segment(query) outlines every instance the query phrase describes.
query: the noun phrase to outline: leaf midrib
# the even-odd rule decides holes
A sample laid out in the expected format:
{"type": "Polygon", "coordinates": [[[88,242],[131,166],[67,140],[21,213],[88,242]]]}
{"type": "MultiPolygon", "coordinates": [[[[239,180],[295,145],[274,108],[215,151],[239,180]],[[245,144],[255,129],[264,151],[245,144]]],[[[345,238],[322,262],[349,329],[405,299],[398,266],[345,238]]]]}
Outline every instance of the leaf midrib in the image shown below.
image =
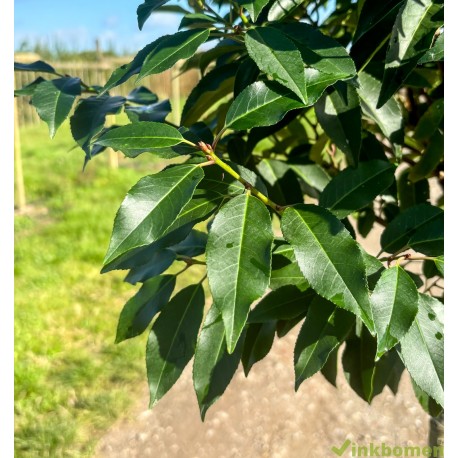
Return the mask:
{"type": "MultiPolygon", "coordinates": [[[[434,215],[429,218],[430,219],[425,220],[417,226],[409,227],[411,228],[404,229],[404,231],[400,236],[393,240],[388,244],[383,247],[384,251],[389,252],[389,250],[392,245],[397,243],[405,237],[406,231],[407,233],[411,232],[410,236],[407,242],[405,243],[409,244],[410,239],[414,236],[417,231],[425,225],[429,223],[436,218],[441,216],[444,213],[435,213],[434,215]]],[[[406,246],[408,245],[403,245],[406,246]]]]}
{"type": "Polygon", "coordinates": [[[363,308],[359,304],[358,300],[354,296],[351,290],[349,289],[347,284],[344,279],[331,260],[329,256],[321,243],[310,228],[306,221],[302,218],[297,210],[293,208],[293,209],[302,221],[303,221],[309,232],[314,238],[331,265],[335,271],[339,276],[345,285],[347,290],[351,296],[354,300],[357,306],[357,310],[360,310],[361,313],[365,315],[368,323],[370,322],[369,318],[367,314],[363,308]]]}
{"type": "MultiPolygon", "coordinates": [[[[163,201],[170,196],[170,195],[191,173],[195,172],[196,168],[197,167],[193,166],[189,170],[189,172],[183,175],[175,185],[176,186],[171,187],[167,193],[162,196],[162,198],[157,201],[155,206],[151,209],[142,221],[131,230],[111,251],[112,254],[124,243],[127,238],[131,236],[134,231],[142,224],[161,203],[163,201]]],[[[112,259],[112,255],[108,259],[104,261],[104,266],[116,259],[119,255],[112,259]]],[[[171,226],[178,216],[164,229],[164,234],[167,230],[167,228],[171,226]]],[[[143,246],[145,245],[136,245],[133,247],[131,249],[143,246]]],[[[144,187],[151,187],[151,185],[148,185],[144,187]]],[[[187,201],[183,206],[186,205],[187,201]]],[[[144,188],[142,185],[142,189],[144,188]]]]}
{"type": "Polygon", "coordinates": [[[355,192],[359,188],[363,186],[372,180],[377,178],[378,176],[390,171],[391,165],[390,166],[380,171],[361,182],[359,182],[358,186],[357,186],[353,188],[349,191],[342,195],[340,199],[335,202],[333,206],[329,207],[327,207],[331,210],[335,209],[336,205],[337,205],[344,200],[351,194],[355,192]]]}
{"type": "MultiPolygon", "coordinates": [[[[337,306],[335,306],[334,310],[328,318],[325,324],[320,332],[319,337],[313,345],[312,344],[312,349],[309,356],[306,361],[304,368],[296,378],[296,383],[301,380],[302,377],[315,351],[317,346],[324,334],[324,330],[327,329],[328,326],[331,319],[335,314],[337,309],[337,306]]],[[[328,355],[332,352],[336,345],[334,345],[332,349],[330,351],[328,355]]],[[[299,363],[300,356],[299,354],[297,363],[299,363]]],[[[304,321],[304,325],[305,327],[305,323],[304,321]]],[[[306,347],[309,348],[311,347],[306,347]]],[[[301,353],[302,355],[302,350],[301,353]]]]}
{"type": "MultiPolygon", "coordinates": [[[[175,55],[191,44],[203,35],[210,32],[206,29],[192,37],[189,41],[187,41],[180,46],[173,52],[167,55],[161,60],[157,62],[154,66],[147,68],[144,74],[142,71],[139,76],[140,76],[139,80],[151,74],[153,74],[156,69],[166,61],[172,58],[173,59],[175,55]]],[[[145,59],[145,67],[151,59],[155,58],[159,52],[168,49],[164,45],[163,41],[158,47],[153,50],[151,54],[156,53],[150,57],[145,59]]]]}
{"type": "MultiPolygon", "coordinates": [[[[201,284],[199,282],[195,287],[193,292],[189,300],[184,312],[181,317],[178,324],[177,328],[176,328],[172,339],[172,343],[169,348],[166,357],[162,361],[168,361],[169,356],[174,343],[179,332],[182,324],[186,316],[195,296],[200,288],[201,284]]],[[[164,371],[167,364],[165,362],[162,366],[161,370],[156,387],[154,398],[152,405],[157,402],[157,394],[164,371]]]]}
{"type": "MultiPolygon", "coordinates": [[[[306,99],[302,91],[298,86],[294,79],[290,76],[288,70],[285,68],[271,48],[265,41],[259,33],[255,29],[252,33],[256,33],[259,39],[266,48],[266,51],[269,52],[272,57],[277,61],[281,68],[285,71],[288,76],[289,81],[293,83],[294,87],[299,91],[294,93],[300,97],[303,103],[306,103],[306,99]]],[[[294,43],[289,38],[285,36],[284,39],[291,42],[294,47],[294,43]]],[[[296,52],[300,55],[299,51],[297,50],[289,50],[289,52],[296,52]]],[[[304,79],[304,90],[306,90],[305,77],[304,79]]],[[[302,58],[298,60],[302,63],[302,58]]]]}

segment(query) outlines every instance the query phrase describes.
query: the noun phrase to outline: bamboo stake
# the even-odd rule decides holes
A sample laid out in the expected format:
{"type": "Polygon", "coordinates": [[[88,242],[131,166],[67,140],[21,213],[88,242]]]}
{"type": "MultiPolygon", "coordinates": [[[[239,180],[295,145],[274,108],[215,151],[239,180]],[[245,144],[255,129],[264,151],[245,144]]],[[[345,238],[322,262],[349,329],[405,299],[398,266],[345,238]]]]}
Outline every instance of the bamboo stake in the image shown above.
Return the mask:
{"type": "Polygon", "coordinates": [[[21,149],[18,113],[17,100],[18,99],[14,98],[14,158],[15,180],[15,187],[16,207],[20,212],[25,208],[26,204],[26,197],[24,181],[22,162],[21,149]]]}

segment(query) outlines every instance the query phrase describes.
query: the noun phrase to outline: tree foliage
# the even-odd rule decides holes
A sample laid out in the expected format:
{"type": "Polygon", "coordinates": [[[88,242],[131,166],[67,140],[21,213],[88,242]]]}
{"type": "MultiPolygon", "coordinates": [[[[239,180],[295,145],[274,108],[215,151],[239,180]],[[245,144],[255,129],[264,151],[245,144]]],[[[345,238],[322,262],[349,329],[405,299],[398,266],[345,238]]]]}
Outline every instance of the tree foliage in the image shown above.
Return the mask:
{"type": "Polygon", "coordinates": [[[193,357],[193,379],[202,418],[208,409],[224,392],[240,362],[247,375],[255,364],[267,355],[275,341],[301,322],[294,355],[296,389],[319,370],[334,385],[338,350],[343,345],[342,364],[348,383],[368,403],[386,386],[395,393],[404,367],[409,373],[422,406],[443,406],[443,295],[432,287],[443,275],[443,196],[432,198],[431,185],[443,189],[443,2],[439,0],[338,0],[335,5],[325,0],[196,0],[183,7],[171,7],[166,0],[146,0],[137,9],[140,30],[152,14],[174,10],[183,15],[179,31],[157,39],[138,52],[131,62],[115,70],[103,88],[59,73],[47,63],[15,64],[16,71],[39,71],[44,75],[15,95],[28,96],[53,135],[69,115],[73,138],[83,151],[85,164],[109,146],[132,158],[144,153],[175,162],[157,173],[144,177],[128,192],[117,214],[102,271],[128,269],[126,281],[141,286],[121,311],[116,342],[135,337],[150,328],[145,360],[153,406],[174,384],[193,357]],[[197,67],[202,77],[185,102],[179,127],[169,121],[170,101],[162,101],[146,87],[139,86],[126,97],[112,96],[109,91],[133,77],[139,82],[149,75],[162,72],[179,63],[183,73],[197,67]],[[202,280],[173,294],[177,274],[163,274],[172,263],[184,263],[185,270],[196,264],[206,265],[209,290],[206,294],[202,280]],[[358,241],[381,226],[380,253],[367,253],[358,241]],[[131,123],[106,127],[106,116],[125,111],[131,123]],[[194,229],[196,223],[207,222],[205,233],[194,229]],[[423,276],[418,276],[418,264],[423,264],[423,276]],[[212,306],[205,308],[205,293],[212,306]]]}

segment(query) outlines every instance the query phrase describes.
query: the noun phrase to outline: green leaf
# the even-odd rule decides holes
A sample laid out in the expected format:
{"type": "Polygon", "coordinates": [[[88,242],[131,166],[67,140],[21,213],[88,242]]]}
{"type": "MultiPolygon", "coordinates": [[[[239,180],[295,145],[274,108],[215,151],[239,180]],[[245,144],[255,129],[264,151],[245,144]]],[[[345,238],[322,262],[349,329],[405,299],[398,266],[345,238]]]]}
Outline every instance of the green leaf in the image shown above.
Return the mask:
{"type": "Polygon", "coordinates": [[[443,407],[444,403],[444,324],[442,318],[443,305],[436,299],[424,294],[419,294],[419,306],[418,313],[411,328],[401,341],[400,355],[408,371],[415,382],[427,395],[431,397],[439,404],[443,407]]]}
{"type": "Polygon", "coordinates": [[[233,63],[225,65],[218,66],[203,76],[203,77],[194,88],[186,101],[182,112],[181,125],[188,126],[196,122],[216,103],[222,98],[233,91],[235,77],[238,67],[238,63],[233,63]]]}
{"type": "Polygon", "coordinates": [[[117,258],[135,248],[145,246],[157,240],[165,234],[169,226],[173,223],[184,206],[189,202],[196,187],[203,177],[202,169],[195,165],[182,164],[164,170],[156,174],[144,177],[128,192],[115,218],[113,232],[104,262],[105,266],[117,258]]]}
{"type": "MultiPolygon", "coordinates": [[[[365,35],[375,28],[379,28],[386,21],[389,25],[389,29],[390,31],[400,5],[405,0],[387,0],[383,2],[377,2],[365,1],[363,5],[360,13],[356,31],[355,32],[353,38],[353,42],[360,40],[365,35]]],[[[382,41],[383,37],[379,34],[379,41],[382,41]]]]}
{"type": "Polygon", "coordinates": [[[245,189],[243,185],[228,174],[223,174],[219,167],[204,167],[204,178],[199,184],[191,200],[187,203],[171,226],[167,230],[167,232],[183,226],[189,223],[198,222],[206,219],[229,198],[243,193],[245,189]]]}
{"type": "Polygon", "coordinates": [[[393,183],[395,167],[388,162],[379,160],[375,160],[360,163],[357,169],[349,167],[341,172],[332,179],[323,191],[320,197],[320,205],[326,207],[336,216],[340,219],[344,218],[353,212],[362,208],[370,204],[373,200],[393,183]]]}
{"type": "Polygon", "coordinates": [[[256,63],[260,69],[297,95],[302,102],[307,103],[307,97],[305,96],[306,82],[304,74],[304,68],[300,53],[292,41],[282,32],[272,27],[260,27],[248,30],[245,36],[245,45],[250,56],[256,63]]]}
{"type": "Polygon", "coordinates": [[[235,373],[241,358],[243,339],[239,340],[235,351],[231,355],[227,351],[227,346],[225,342],[225,329],[221,314],[217,308],[213,305],[208,312],[197,343],[193,367],[193,382],[199,405],[202,421],[204,421],[206,413],[210,406],[218,400],[222,395],[226,389],[235,373]]]}
{"type": "Polygon", "coordinates": [[[285,210],[282,216],[281,225],[285,239],[293,246],[296,259],[304,276],[316,292],[330,301],[360,317],[371,332],[375,332],[372,319],[363,257],[357,243],[353,239],[343,224],[329,212],[323,208],[313,205],[296,205],[285,210]],[[351,264],[345,261],[351,259],[351,264]]]}
{"type": "Polygon", "coordinates": [[[139,81],[148,75],[160,73],[170,68],[181,59],[186,59],[190,57],[196,52],[200,45],[204,43],[208,38],[210,33],[209,29],[192,29],[194,30],[182,31],[170,36],[160,42],[150,53],[144,61],[137,81],[139,81]]]}
{"type": "Polygon", "coordinates": [[[293,285],[287,285],[271,292],[265,296],[263,298],[250,313],[248,319],[248,323],[263,323],[278,320],[289,320],[295,318],[303,313],[307,312],[310,301],[316,294],[310,290],[301,290],[293,285]]]}
{"type": "Polygon", "coordinates": [[[106,147],[110,147],[116,150],[120,150],[128,157],[134,157],[138,155],[139,151],[150,151],[154,154],[155,148],[163,148],[173,146],[183,141],[183,137],[177,129],[169,125],[162,123],[142,121],[112,129],[97,139],[95,143],[106,147]]]}
{"type": "Polygon", "coordinates": [[[416,397],[418,401],[426,413],[433,417],[437,417],[439,415],[443,412],[443,408],[433,399],[418,386],[412,378],[411,379],[412,386],[416,397]]]}
{"type": "Polygon", "coordinates": [[[164,36],[160,37],[140,50],[131,62],[120,67],[114,70],[107,82],[103,88],[101,94],[103,94],[115,87],[125,82],[134,75],[139,73],[146,58],[158,45],[169,37],[169,34],[164,36]]]}
{"type": "Polygon", "coordinates": [[[273,159],[263,159],[257,166],[257,170],[266,183],[269,195],[278,205],[286,205],[298,203],[303,203],[303,196],[301,188],[294,171],[289,168],[286,162],[273,159]]]}
{"type": "Polygon", "coordinates": [[[428,256],[440,256],[444,254],[444,216],[442,212],[441,216],[425,224],[420,228],[417,229],[408,242],[409,247],[416,251],[424,254],[428,256]]]}
{"type": "Polygon", "coordinates": [[[242,361],[245,375],[247,377],[253,365],[263,359],[269,352],[272,346],[275,336],[276,327],[277,321],[268,321],[261,323],[249,323],[244,341],[242,356],[242,361]]]}
{"type": "Polygon", "coordinates": [[[120,96],[111,97],[107,95],[101,96],[92,96],[85,99],[80,99],[73,114],[70,119],[71,132],[74,139],[77,142],[90,158],[90,143],[93,137],[102,130],[107,115],[117,114],[120,110],[125,102],[125,98],[120,96]]]}
{"type": "Polygon", "coordinates": [[[149,259],[146,263],[137,265],[131,268],[124,281],[135,285],[138,282],[144,282],[164,272],[176,259],[176,253],[169,249],[160,250],[154,251],[149,259]]]}
{"type": "Polygon", "coordinates": [[[39,60],[29,64],[20,63],[18,62],[14,62],[14,70],[17,71],[27,71],[36,72],[49,73],[56,74],[56,72],[54,68],[50,65],[43,61],[39,60]]]}
{"type": "Polygon", "coordinates": [[[179,30],[186,28],[196,28],[209,27],[215,23],[219,21],[212,17],[205,14],[199,13],[191,13],[183,16],[179,26],[179,30]]]}
{"type": "Polygon", "coordinates": [[[433,174],[437,167],[444,159],[444,136],[437,130],[432,137],[430,143],[420,158],[419,162],[413,166],[408,175],[409,179],[414,183],[429,177],[433,174]]]}
{"type": "Polygon", "coordinates": [[[150,105],[154,103],[158,102],[158,96],[152,92],[147,88],[143,86],[134,88],[126,97],[127,101],[137,104],[144,105],[150,105]]]}
{"type": "Polygon", "coordinates": [[[175,286],[176,276],[172,275],[164,275],[146,281],[135,295],[127,301],[120,315],[118,323],[115,343],[119,343],[127,339],[135,337],[141,334],[148,326],[153,318],[169,300],[175,286]]]}
{"type": "Polygon", "coordinates": [[[304,3],[304,0],[274,0],[269,10],[268,17],[268,21],[272,22],[280,20],[292,13],[295,9],[304,3]]]}
{"type": "Polygon", "coordinates": [[[339,347],[337,347],[329,354],[328,358],[323,366],[320,371],[321,373],[330,384],[337,388],[337,384],[338,364],[339,360],[338,357],[338,353],[339,347]]]}
{"type": "Polygon", "coordinates": [[[418,122],[416,126],[414,134],[414,138],[419,141],[424,141],[429,140],[432,136],[436,134],[436,130],[441,126],[444,116],[444,99],[442,98],[431,103],[427,109],[418,122]]]}
{"type": "Polygon", "coordinates": [[[397,101],[393,98],[387,101],[381,108],[377,108],[377,100],[381,87],[381,83],[376,79],[367,73],[361,72],[359,75],[360,88],[357,90],[360,97],[361,105],[364,114],[373,120],[377,124],[384,135],[389,139],[392,144],[399,145],[403,143],[404,132],[403,131],[403,121],[401,109],[397,101]]]}
{"type": "Polygon", "coordinates": [[[377,358],[381,356],[396,345],[402,337],[406,334],[413,322],[418,310],[418,294],[416,286],[414,282],[402,267],[397,266],[384,270],[375,288],[371,297],[372,310],[375,327],[377,334],[377,358]]]}
{"type": "Polygon", "coordinates": [[[259,15],[267,4],[269,3],[269,0],[237,0],[237,3],[242,7],[246,9],[250,15],[252,22],[255,22],[258,18],[259,15]]]}
{"type": "Polygon", "coordinates": [[[325,188],[331,179],[331,178],[324,168],[317,164],[291,164],[290,162],[289,166],[305,184],[310,186],[320,192],[325,188]]]}
{"type": "Polygon", "coordinates": [[[430,190],[428,180],[423,178],[423,179],[412,182],[409,177],[411,169],[405,169],[400,174],[397,181],[397,187],[399,204],[399,208],[403,211],[409,208],[429,201],[430,197],[430,190]]]}
{"type": "Polygon", "coordinates": [[[444,275],[444,257],[443,255],[434,259],[434,263],[435,263],[438,270],[443,277],[444,275]]]}
{"type": "Polygon", "coordinates": [[[165,120],[172,110],[169,100],[164,101],[144,106],[125,106],[125,112],[132,123],[142,121],[156,122],[165,123],[165,120]]]}
{"type": "Polygon", "coordinates": [[[361,110],[359,98],[355,88],[342,82],[335,83],[335,90],[322,96],[315,105],[315,111],[318,120],[323,129],[339,149],[345,153],[349,165],[354,166],[358,165],[361,142],[361,110]]]}
{"type": "Polygon", "coordinates": [[[210,229],[207,247],[207,267],[210,289],[216,306],[221,311],[226,331],[227,344],[229,353],[233,352],[247,319],[251,303],[263,295],[269,283],[271,259],[271,246],[273,239],[270,215],[264,204],[254,197],[245,194],[234,198],[224,205],[216,216],[210,229]]]}
{"type": "Polygon", "coordinates": [[[208,234],[194,229],[190,233],[184,240],[179,243],[169,248],[173,251],[178,255],[186,256],[191,257],[195,257],[205,253],[206,246],[208,239],[208,234]]]}
{"type": "Polygon", "coordinates": [[[322,297],[316,296],[311,303],[304,322],[298,336],[294,351],[295,377],[295,390],[297,391],[302,382],[316,373],[323,367],[332,351],[340,345],[346,337],[354,325],[355,321],[355,317],[351,314],[339,308],[322,297]]]}
{"type": "Polygon", "coordinates": [[[321,33],[319,29],[303,22],[297,22],[293,23],[283,23],[275,24],[275,28],[282,31],[287,37],[291,39],[299,50],[303,61],[306,65],[335,78],[334,82],[343,79],[347,79],[356,75],[356,70],[353,61],[344,47],[332,38],[321,33]]]}
{"type": "Polygon", "coordinates": [[[442,32],[436,40],[434,44],[421,58],[418,62],[420,64],[426,64],[424,63],[443,61],[444,59],[444,33],[442,32]]]}
{"type": "Polygon", "coordinates": [[[137,10],[137,14],[138,26],[141,31],[146,21],[153,12],[162,6],[166,4],[169,0],[146,0],[138,6],[137,10]]]}
{"type": "MultiPolygon", "coordinates": [[[[133,249],[127,252],[105,265],[101,270],[101,274],[114,270],[137,269],[140,271],[145,267],[157,268],[150,265],[149,263],[159,259],[160,256],[168,253],[165,249],[180,242],[187,237],[195,223],[193,221],[180,227],[172,229],[169,227],[164,235],[151,244],[133,249]]],[[[161,259],[161,264],[164,262],[161,259]]]]}
{"type": "Polygon", "coordinates": [[[43,77],[40,76],[37,78],[32,82],[26,85],[19,89],[14,90],[14,95],[15,97],[20,96],[32,96],[39,84],[46,81],[43,77]]]}
{"type": "Polygon", "coordinates": [[[277,335],[280,339],[281,338],[285,336],[293,329],[305,318],[306,314],[305,312],[304,314],[290,320],[279,320],[277,324],[277,335]]]}
{"type": "Polygon", "coordinates": [[[397,387],[397,382],[402,371],[402,365],[394,349],[385,354],[375,362],[376,344],[376,339],[369,334],[367,330],[363,328],[359,337],[354,336],[346,341],[345,349],[342,355],[342,363],[345,376],[352,389],[366,402],[371,403],[375,396],[381,393],[385,386],[390,386],[395,391],[397,387]]]}
{"type": "Polygon", "coordinates": [[[236,75],[234,83],[234,98],[237,98],[240,94],[243,91],[250,85],[256,82],[260,72],[255,62],[248,56],[246,58],[240,61],[236,75]]]}
{"type": "Polygon", "coordinates": [[[267,126],[275,124],[281,120],[289,111],[305,106],[302,102],[298,100],[294,93],[273,82],[263,82],[259,81],[252,84],[242,91],[230,106],[226,118],[226,127],[236,130],[240,130],[249,129],[253,127],[267,126]]]}
{"type": "Polygon", "coordinates": [[[369,207],[362,210],[358,212],[357,219],[357,231],[362,237],[366,238],[372,230],[376,221],[376,216],[373,208],[369,207]]]}
{"type": "Polygon", "coordinates": [[[285,266],[277,269],[272,269],[270,282],[269,286],[273,291],[284,286],[291,285],[295,286],[300,289],[304,290],[308,288],[308,283],[305,279],[296,261],[285,266]]]}
{"type": "Polygon", "coordinates": [[[153,325],[147,341],[146,356],[146,365],[150,396],[150,407],[154,406],[170,389],[178,379],[186,366],[194,354],[199,330],[202,320],[205,301],[204,291],[200,283],[185,288],[175,295],[169,303],[164,306],[159,317],[153,325]]]}
{"type": "Polygon", "coordinates": [[[440,13],[443,7],[438,0],[407,0],[398,13],[391,35],[386,57],[382,86],[377,107],[383,106],[399,88],[407,77],[415,67],[422,56],[429,48],[436,30],[443,24],[440,13]]]}
{"type": "Polygon", "coordinates": [[[375,56],[386,53],[387,43],[389,39],[397,13],[405,0],[386,0],[382,2],[365,1],[360,14],[357,27],[352,42],[350,53],[358,69],[359,70],[365,67],[375,56]]]}
{"type": "Polygon", "coordinates": [[[421,204],[409,208],[405,211],[401,213],[388,224],[381,236],[381,246],[384,251],[390,253],[394,253],[402,250],[408,247],[409,241],[414,233],[435,220],[439,220],[443,218],[443,210],[437,207],[427,204],[421,204]]]}
{"type": "Polygon", "coordinates": [[[65,120],[69,114],[77,96],[81,94],[81,82],[79,78],[66,77],[47,81],[45,81],[38,85],[33,93],[32,104],[36,107],[39,117],[48,124],[51,139],[55,136],[56,131],[65,120]]]}

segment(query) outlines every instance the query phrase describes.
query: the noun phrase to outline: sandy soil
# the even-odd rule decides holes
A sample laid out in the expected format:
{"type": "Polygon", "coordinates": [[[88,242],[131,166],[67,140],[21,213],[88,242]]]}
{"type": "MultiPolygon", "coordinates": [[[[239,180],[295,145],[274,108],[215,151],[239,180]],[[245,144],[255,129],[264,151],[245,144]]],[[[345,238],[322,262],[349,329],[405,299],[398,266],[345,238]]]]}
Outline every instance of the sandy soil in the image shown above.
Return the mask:
{"type": "MultiPolygon", "coordinates": [[[[222,398],[209,410],[205,423],[201,422],[191,380],[191,365],[187,367],[181,378],[169,393],[152,410],[148,410],[148,397],[147,392],[128,416],[115,424],[98,445],[95,457],[126,458],[148,457],[161,458],[175,457],[190,458],[258,458],[320,458],[337,456],[330,450],[332,446],[340,447],[347,437],[355,444],[364,445],[370,442],[383,442],[393,445],[428,445],[429,420],[414,397],[408,376],[404,374],[396,397],[387,388],[369,406],[349,389],[342,373],[339,373],[337,390],[319,374],[304,382],[297,393],[294,392],[292,356],[297,328],[289,335],[276,341],[270,354],[253,368],[248,378],[239,370],[222,398]]],[[[343,456],[351,456],[350,447],[343,456]]]]}
{"type": "MultiPolygon", "coordinates": [[[[175,386],[152,410],[148,410],[148,393],[145,385],[145,395],[125,418],[115,424],[101,440],[96,449],[96,458],[272,458],[324,458],[337,456],[331,450],[332,446],[340,447],[346,439],[350,439],[352,443],[342,456],[350,457],[352,444],[363,446],[371,442],[392,445],[428,445],[429,418],[419,405],[413,393],[408,374],[404,373],[396,397],[387,388],[369,405],[359,398],[348,385],[340,368],[337,389],[328,383],[320,373],[302,383],[298,392],[294,393],[293,349],[299,326],[282,339],[276,339],[270,354],[253,368],[247,379],[239,369],[223,397],[208,410],[205,423],[201,422],[192,383],[191,364],[175,386]]],[[[372,255],[379,251],[380,227],[361,243],[372,255]]]]}

